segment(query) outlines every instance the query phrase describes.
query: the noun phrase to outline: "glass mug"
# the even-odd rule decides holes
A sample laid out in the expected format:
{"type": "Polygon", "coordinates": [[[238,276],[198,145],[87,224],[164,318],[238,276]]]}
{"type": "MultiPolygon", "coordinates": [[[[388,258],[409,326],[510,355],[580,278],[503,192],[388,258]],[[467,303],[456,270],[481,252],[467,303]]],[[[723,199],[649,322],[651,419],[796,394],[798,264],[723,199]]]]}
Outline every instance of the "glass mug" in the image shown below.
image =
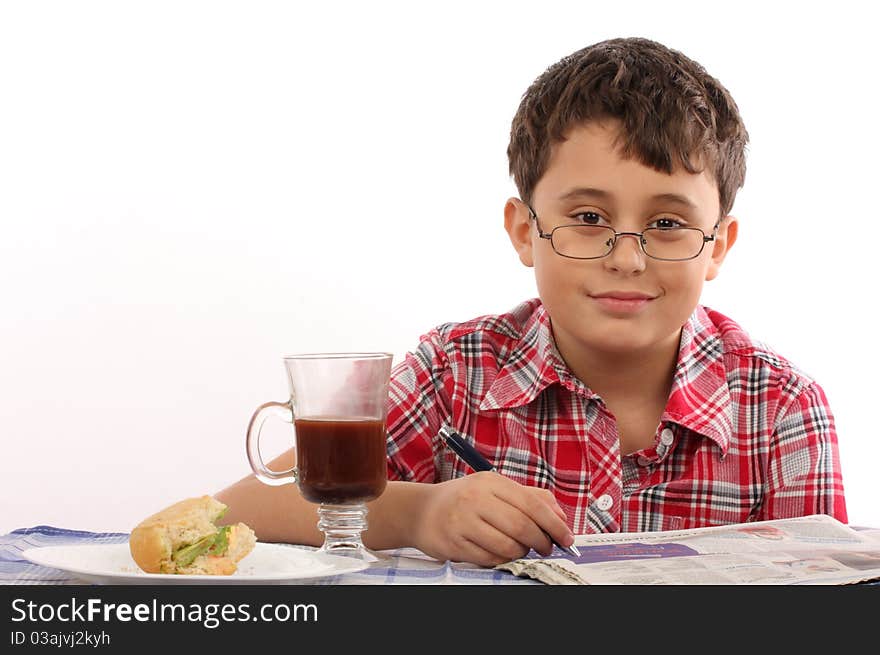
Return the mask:
{"type": "Polygon", "coordinates": [[[246,440],[248,460],[257,479],[268,485],[296,484],[305,500],[318,504],[319,529],[325,534],[321,552],[374,561],[380,558],[363,546],[361,534],[367,527],[365,503],[382,495],[387,483],[386,445],[386,417],[392,353],[320,353],[295,355],[283,358],[289,384],[290,398],[289,402],[266,402],[255,411],[248,427],[246,440]],[[296,463],[294,468],[283,471],[274,471],[267,468],[260,454],[259,443],[262,426],[271,415],[293,425],[295,441],[296,463]]]}

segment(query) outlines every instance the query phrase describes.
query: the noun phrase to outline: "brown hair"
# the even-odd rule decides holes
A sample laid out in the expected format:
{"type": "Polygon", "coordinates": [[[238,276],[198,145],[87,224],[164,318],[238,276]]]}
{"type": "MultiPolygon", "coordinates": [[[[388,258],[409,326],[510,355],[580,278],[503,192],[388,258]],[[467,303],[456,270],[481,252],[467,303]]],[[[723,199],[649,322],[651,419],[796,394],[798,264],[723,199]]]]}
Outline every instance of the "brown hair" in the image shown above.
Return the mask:
{"type": "Polygon", "coordinates": [[[593,120],[618,119],[623,126],[617,142],[624,157],[632,157],[656,170],[671,174],[677,162],[692,174],[702,172],[701,164],[709,166],[719,190],[721,217],[730,213],[737,190],[743,186],[745,175],[745,151],[748,135],[736,105],[729,92],[699,64],[680,53],[653,41],[641,38],[617,38],[597,43],[569,55],[550,67],[532,83],[523,96],[513,121],[508,149],[509,169],[523,201],[530,202],[535,187],[547,168],[552,145],[564,140],[571,127],[593,120]]]}

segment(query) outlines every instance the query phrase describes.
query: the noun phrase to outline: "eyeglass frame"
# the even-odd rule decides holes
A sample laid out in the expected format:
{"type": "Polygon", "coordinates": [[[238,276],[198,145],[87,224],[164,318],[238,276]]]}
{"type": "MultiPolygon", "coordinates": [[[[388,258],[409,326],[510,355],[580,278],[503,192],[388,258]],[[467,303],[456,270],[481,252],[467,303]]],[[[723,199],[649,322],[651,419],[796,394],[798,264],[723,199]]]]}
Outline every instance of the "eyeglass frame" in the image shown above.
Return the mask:
{"type": "Polygon", "coordinates": [[[524,203],[529,211],[529,218],[534,221],[540,238],[549,240],[552,248],[557,255],[575,260],[588,260],[601,259],[610,255],[616,246],[619,236],[629,236],[638,237],[639,248],[646,257],[659,261],[690,261],[700,256],[705,248],[705,244],[716,240],[718,229],[722,220],[720,217],[712,229],[712,235],[708,236],[701,228],[691,227],[677,228],[698,231],[703,235],[702,243],[699,251],[691,257],[674,259],[660,258],[649,254],[645,249],[645,242],[644,231],[659,230],[661,228],[647,228],[642,232],[618,232],[609,226],[592,226],[610,230],[613,234],[611,246],[604,255],[592,257],[577,257],[560,253],[556,248],[552,238],[553,233],[559,229],[569,227],[582,227],[576,224],[561,225],[554,227],[549,233],[545,233],[540,227],[537,214],[528,203],[524,203]]]}

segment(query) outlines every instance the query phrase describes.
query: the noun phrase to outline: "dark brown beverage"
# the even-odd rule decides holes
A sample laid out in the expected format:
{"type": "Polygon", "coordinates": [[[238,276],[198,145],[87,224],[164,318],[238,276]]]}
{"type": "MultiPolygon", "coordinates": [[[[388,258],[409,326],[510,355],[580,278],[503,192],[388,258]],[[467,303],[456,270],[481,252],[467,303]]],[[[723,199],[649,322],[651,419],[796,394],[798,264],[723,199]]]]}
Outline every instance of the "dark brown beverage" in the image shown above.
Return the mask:
{"type": "Polygon", "coordinates": [[[342,418],[307,418],[295,419],[297,463],[299,478],[298,486],[303,497],[310,502],[332,504],[349,504],[365,502],[378,497],[384,490],[387,481],[386,446],[386,427],[384,421],[372,419],[342,418]]]}

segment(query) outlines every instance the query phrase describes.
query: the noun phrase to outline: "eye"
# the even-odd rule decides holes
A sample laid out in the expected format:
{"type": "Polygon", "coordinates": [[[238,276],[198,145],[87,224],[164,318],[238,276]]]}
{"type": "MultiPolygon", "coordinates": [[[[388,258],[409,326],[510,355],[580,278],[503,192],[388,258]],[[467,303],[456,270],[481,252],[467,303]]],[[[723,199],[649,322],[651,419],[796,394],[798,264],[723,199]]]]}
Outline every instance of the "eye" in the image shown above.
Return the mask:
{"type": "Polygon", "coordinates": [[[580,223],[588,225],[601,225],[605,220],[601,215],[593,211],[587,211],[574,214],[574,218],[580,223]]]}
{"type": "Polygon", "coordinates": [[[648,227],[652,227],[663,230],[667,230],[676,229],[684,227],[683,223],[678,220],[678,219],[666,217],[662,217],[657,219],[649,224],[648,227]]]}

